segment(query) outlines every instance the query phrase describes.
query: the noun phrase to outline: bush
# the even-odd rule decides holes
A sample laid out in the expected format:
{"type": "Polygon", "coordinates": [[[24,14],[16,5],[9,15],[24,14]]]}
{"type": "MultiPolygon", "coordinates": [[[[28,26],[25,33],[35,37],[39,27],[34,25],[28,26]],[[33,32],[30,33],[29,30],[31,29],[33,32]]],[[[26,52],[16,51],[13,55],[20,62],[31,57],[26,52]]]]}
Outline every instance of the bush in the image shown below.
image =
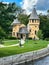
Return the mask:
{"type": "Polygon", "coordinates": [[[35,43],[33,44],[37,44],[39,43],[35,43]]]}
{"type": "Polygon", "coordinates": [[[49,41],[49,38],[45,38],[46,41],[49,41]]]}
{"type": "Polygon", "coordinates": [[[27,38],[30,40],[32,40],[32,38],[27,38]]]}
{"type": "Polygon", "coordinates": [[[2,39],[0,39],[0,44],[4,44],[4,43],[2,39]]]}
{"type": "Polygon", "coordinates": [[[8,39],[13,40],[17,39],[16,38],[16,37],[9,36],[8,39]]]}
{"type": "Polygon", "coordinates": [[[37,37],[38,35],[39,39],[43,39],[43,35],[42,30],[40,30],[37,32],[37,37]]]}

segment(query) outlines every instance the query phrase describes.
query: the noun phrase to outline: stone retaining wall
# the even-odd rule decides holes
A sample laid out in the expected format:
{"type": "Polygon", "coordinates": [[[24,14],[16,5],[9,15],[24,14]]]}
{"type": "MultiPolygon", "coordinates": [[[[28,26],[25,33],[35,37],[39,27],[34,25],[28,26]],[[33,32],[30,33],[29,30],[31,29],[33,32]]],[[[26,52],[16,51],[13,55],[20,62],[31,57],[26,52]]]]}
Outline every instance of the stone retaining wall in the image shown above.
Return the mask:
{"type": "Polygon", "coordinates": [[[28,62],[28,61],[37,59],[45,56],[49,54],[49,48],[48,47],[40,50],[29,52],[16,55],[6,57],[0,58],[0,65],[17,65],[21,63],[28,62]]]}

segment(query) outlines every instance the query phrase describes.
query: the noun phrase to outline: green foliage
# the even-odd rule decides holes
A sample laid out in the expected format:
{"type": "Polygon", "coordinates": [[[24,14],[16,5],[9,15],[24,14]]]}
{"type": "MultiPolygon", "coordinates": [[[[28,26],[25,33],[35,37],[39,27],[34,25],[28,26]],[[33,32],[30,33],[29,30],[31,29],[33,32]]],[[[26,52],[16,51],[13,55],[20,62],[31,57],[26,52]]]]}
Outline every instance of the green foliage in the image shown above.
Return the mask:
{"type": "Polygon", "coordinates": [[[8,39],[12,40],[16,39],[16,37],[8,36],[8,39]]]}
{"type": "Polygon", "coordinates": [[[5,32],[0,26],[0,39],[4,37],[5,36],[5,32]]]}
{"type": "Polygon", "coordinates": [[[41,16],[40,17],[40,28],[42,31],[44,40],[46,38],[49,38],[49,18],[46,17],[48,16],[43,15],[41,16]]]}
{"type": "Polygon", "coordinates": [[[19,40],[4,40],[3,42],[5,43],[3,45],[7,46],[11,45],[18,44],[19,40]]]}
{"type": "Polygon", "coordinates": [[[46,11],[49,13],[49,10],[46,11]]]}
{"type": "Polygon", "coordinates": [[[20,13],[21,9],[21,8],[14,3],[9,3],[8,5],[1,2],[0,3],[0,32],[1,30],[0,34],[0,38],[4,37],[7,38],[8,37],[10,32],[11,32],[11,29],[8,28],[12,25],[11,24],[16,17],[15,17],[17,13],[20,13]]]}
{"type": "Polygon", "coordinates": [[[38,39],[43,39],[42,29],[41,31],[40,29],[37,33],[37,36],[40,38],[38,39]]]}
{"type": "Polygon", "coordinates": [[[45,38],[46,41],[49,41],[49,38],[45,38]]]}
{"type": "Polygon", "coordinates": [[[4,44],[4,43],[2,39],[0,39],[0,44],[4,44]]]}
{"type": "Polygon", "coordinates": [[[28,17],[30,17],[25,14],[20,14],[19,13],[18,18],[20,21],[22,23],[26,25],[27,25],[29,21],[28,18],[28,17]]]}

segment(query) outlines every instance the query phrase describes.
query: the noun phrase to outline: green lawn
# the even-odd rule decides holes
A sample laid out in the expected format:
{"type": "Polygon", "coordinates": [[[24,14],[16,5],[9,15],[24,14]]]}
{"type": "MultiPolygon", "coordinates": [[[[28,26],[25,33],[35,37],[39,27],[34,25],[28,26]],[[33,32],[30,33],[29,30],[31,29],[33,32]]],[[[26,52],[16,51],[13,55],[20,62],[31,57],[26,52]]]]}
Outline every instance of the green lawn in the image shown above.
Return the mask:
{"type": "MultiPolygon", "coordinates": [[[[49,43],[49,41],[39,40],[37,41],[30,40],[26,41],[26,42],[23,46],[25,47],[22,47],[18,46],[5,48],[0,48],[0,57],[12,55],[18,54],[31,51],[37,50],[47,47],[47,46],[49,43]]],[[[14,42],[13,41],[13,43],[14,43],[14,42]]],[[[10,43],[9,42],[9,44],[10,44],[10,43]]]]}
{"type": "Polygon", "coordinates": [[[20,42],[17,40],[7,40],[2,42],[4,42],[3,46],[4,45],[6,46],[16,44],[20,42]]]}

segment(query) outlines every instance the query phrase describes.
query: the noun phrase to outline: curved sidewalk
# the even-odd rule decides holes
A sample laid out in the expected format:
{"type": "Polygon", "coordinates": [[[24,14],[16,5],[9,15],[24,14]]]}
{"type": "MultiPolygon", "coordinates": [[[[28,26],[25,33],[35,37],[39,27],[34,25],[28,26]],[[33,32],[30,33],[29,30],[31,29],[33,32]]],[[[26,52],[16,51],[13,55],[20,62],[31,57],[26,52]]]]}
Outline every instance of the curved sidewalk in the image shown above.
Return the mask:
{"type": "Polygon", "coordinates": [[[8,46],[0,45],[0,48],[11,47],[15,46],[19,46],[19,43],[11,45],[8,46]]]}

